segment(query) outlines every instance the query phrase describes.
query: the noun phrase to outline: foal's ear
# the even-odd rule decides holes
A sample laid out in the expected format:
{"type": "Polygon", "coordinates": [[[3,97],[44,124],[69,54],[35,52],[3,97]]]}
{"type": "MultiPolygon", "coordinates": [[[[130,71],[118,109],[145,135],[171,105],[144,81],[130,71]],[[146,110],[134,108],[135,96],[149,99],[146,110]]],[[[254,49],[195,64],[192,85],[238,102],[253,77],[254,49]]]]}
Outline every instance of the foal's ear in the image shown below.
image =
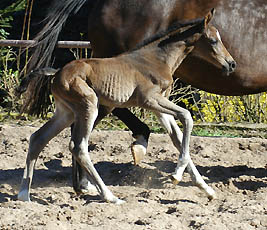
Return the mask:
{"type": "Polygon", "coordinates": [[[213,8],[205,17],[205,28],[206,28],[208,24],[209,24],[213,17],[215,13],[215,9],[213,8]]]}

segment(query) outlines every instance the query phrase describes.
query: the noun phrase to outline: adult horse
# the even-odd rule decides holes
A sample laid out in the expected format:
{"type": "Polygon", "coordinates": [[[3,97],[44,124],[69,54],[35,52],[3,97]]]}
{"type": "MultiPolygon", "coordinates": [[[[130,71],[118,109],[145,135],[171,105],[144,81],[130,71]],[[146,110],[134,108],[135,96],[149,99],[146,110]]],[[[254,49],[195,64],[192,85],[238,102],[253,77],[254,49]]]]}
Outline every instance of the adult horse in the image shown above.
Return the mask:
{"type": "MultiPolygon", "coordinates": [[[[106,0],[104,1],[96,1],[91,7],[89,16],[88,29],[89,39],[92,45],[94,57],[109,57],[123,52],[132,48],[150,36],[175,24],[183,23],[193,19],[202,17],[212,8],[218,5],[221,0],[186,0],[167,0],[163,1],[155,0],[106,0]]],[[[69,14],[73,12],[77,12],[82,5],[87,1],[85,0],[66,0],[64,1],[55,1],[48,16],[46,25],[36,38],[39,42],[33,54],[29,67],[29,71],[36,68],[49,65],[54,48],[60,31],[69,14]]],[[[142,123],[126,109],[114,109],[113,114],[119,117],[132,131],[137,140],[133,145],[133,152],[137,162],[140,154],[142,155],[149,137],[149,130],[147,126],[142,123]]],[[[75,188],[76,192],[78,189],[74,181],[75,188]]],[[[79,177],[79,173],[73,177],[79,177]]]]}
{"type": "Polygon", "coordinates": [[[260,0],[222,0],[216,8],[216,16],[212,22],[220,32],[224,44],[238,64],[234,73],[232,73],[230,78],[221,74],[220,70],[216,66],[208,64],[203,58],[195,56],[193,52],[186,58],[175,74],[182,80],[187,83],[191,84],[195,87],[210,92],[225,95],[242,95],[263,92],[267,91],[267,31],[266,27],[267,21],[267,2],[260,0]]]}

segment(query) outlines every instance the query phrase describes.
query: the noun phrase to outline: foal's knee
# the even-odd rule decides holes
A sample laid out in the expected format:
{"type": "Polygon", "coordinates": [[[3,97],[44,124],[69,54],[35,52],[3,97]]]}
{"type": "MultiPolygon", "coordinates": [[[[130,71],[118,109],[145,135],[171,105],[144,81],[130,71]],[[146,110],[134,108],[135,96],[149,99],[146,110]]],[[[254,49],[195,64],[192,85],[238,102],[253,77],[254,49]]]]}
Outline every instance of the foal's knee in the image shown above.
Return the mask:
{"type": "Polygon", "coordinates": [[[186,127],[191,131],[193,127],[193,120],[191,114],[188,110],[184,110],[183,114],[183,118],[182,116],[181,121],[184,127],[186,127]]]}

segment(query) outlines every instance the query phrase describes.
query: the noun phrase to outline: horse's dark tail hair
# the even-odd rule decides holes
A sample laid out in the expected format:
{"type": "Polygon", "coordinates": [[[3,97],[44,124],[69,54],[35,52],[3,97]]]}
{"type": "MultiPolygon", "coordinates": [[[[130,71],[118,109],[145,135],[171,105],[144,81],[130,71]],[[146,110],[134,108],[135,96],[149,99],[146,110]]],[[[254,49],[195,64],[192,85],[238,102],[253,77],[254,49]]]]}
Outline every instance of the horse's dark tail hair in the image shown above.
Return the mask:
{"type": "Polygon", "coordinates": [[[40,117],[40,116],[44,118],[47,114],[52,104],[52,98],[50,97],[51,93],[51,85],[53,78],[58,71],[58,69],[44,68],[45,69],[40,69],[33,71],[29,74],[27,76],[22,83],[17,89],[17,93],[20,94],[26,91],[26,96],[25,101],[21,109],[21,113],[26,112],[30,115],[40,117]]]}
{"type": "Polygon", "coordinates": [[[51,65],[51,60],[52,54],[55,48],[58,38],[60,32],[69,15],[72,13],[76,14],[79,10],[88,0],[54,0],[54,1],[46,18],[44,21],[45,25],[43,29],[38,33],[34,39],[38,42],[32,48],[32,56],[27,69],[28,73],[33,70],[36,69],[51,65]]]}

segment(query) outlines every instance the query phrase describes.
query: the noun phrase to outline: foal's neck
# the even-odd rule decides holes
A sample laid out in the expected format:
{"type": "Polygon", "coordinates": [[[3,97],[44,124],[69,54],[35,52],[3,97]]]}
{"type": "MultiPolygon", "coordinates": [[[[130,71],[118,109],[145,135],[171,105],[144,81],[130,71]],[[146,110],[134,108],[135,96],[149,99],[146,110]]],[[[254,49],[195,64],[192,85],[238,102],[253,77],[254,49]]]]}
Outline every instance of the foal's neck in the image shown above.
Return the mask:
{"type": "Polygon", "coordinates": [[[157,63],[162,63],[162,65],[167,65],[172,75],[178,67],[188,54],[193,50],[195,42],[202,36],[203,32],[203,24],[201,23],[196,24],[196,25],[183,28],[183,31],[179,30],[172,33],[150,44],[145,46],[139,50],[134,51],[140,54],[140,56],[144,56],[153,57],[153,60],[157,60],[157,63]]]}
{"type": "Polygon", "coordinates": [[[161,52],[158,52],[158,54],[157,58],[162,60],[161,61],[165,64],[168,65],[169,68],[172,75],[173,75],[176,70],[189,53],[193,50],[193,46],[186,46],[188,45],[184,42],[175,42],[177,43],[172,43],[167,46],[163,48],[161,48],[161,52]]]}

